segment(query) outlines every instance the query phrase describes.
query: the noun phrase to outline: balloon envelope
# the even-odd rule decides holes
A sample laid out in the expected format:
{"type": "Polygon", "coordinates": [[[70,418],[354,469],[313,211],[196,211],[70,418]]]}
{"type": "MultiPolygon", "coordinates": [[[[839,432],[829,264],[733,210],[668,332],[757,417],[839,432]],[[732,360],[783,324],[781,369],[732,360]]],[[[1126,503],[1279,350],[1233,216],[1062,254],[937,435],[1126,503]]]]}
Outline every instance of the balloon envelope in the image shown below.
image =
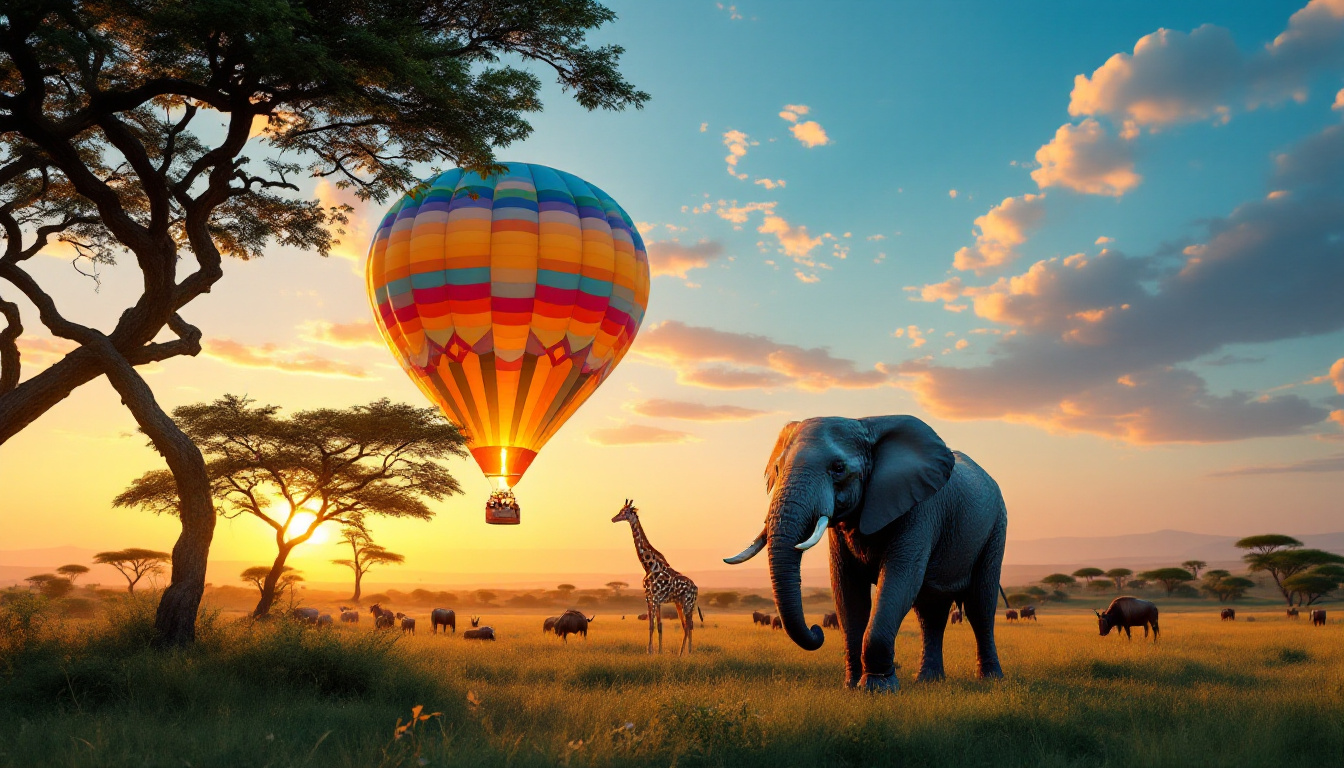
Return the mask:
{"type": "Polygon", "coordinates": [[[456,168],[429,179],[395,203],[382,220],[367,259],[367,287],[377,322],[388,345],[422,392],[469,435],[473,457],[499,489],[516,485],[541,448],[614,369],[631,345],[643,318],[649,294],[650,273],[644,244],[630,217],[602,190],[568,173],[536,164],[508,163],[506,172],[486,177],[456,168]]]}

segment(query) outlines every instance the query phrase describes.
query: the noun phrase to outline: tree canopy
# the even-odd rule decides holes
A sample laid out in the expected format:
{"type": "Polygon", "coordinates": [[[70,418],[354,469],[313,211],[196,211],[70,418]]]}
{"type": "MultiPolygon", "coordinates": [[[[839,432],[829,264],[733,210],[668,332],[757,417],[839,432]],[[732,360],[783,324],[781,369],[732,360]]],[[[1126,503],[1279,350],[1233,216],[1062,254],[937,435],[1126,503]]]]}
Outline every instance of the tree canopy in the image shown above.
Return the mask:
{"type": "Polygon", "coordinates": [[[1062,587],[1075,584],[1077,580],[1073,577],[1062,573],[1055,573],[1042,578],[1041,583],[1057,587],[1062,587]]]}
{"type": "Polygon", "coordinates": [[[1181,566],[1192,573],[1193,577],[1198,578],[1201,570],[1207,567],[1207,562],[1196,559],[1193,559],[1182,562],[1181,566]]]}
{"type": "Polygon", "coordinates": [[[80,577],[86,574],[91,570],[88,567],[81,564],[67,564],[59,567],[56,572],[69,579],[72,584],[80,577]]]}
{"type": "Polygon", "coordinates": [[[161,570],[171,559],[170,553],[142,548],[126,548],[128,549],[101,552],[94,555],[94,563],[110,565],[117,569],[128,581],[128,592],[133,594],[136,585],[144,576],[161,570]]]}
{"type": "Polygon", "coordinates": [[[1183,568],[1169,567],[1146,571],[1139,574],[1144,579],[1161,583],[1169,596],[1183,583],[1194,580],[1194,576],[1183,568]]]}
{"type": "Polygon", "coordinates": [[[1317,549],[1290,548],[1273,550],[1261,553],[1252,553],[1245,556],[1250,570],[1254,572],[1268,572],[1290,606],[1294,601],[1294,591],[1286,586],[1285,582],[1292,577],[1319,566],[1344,563],[1344,556],[1317,549]]]}
{"type": "Polygon", "coordinates": [[[354,591],[351,599],[358,604],[362,593],[362,579],[374,566],[404,563],[404,555],[392,552],[373,542],[367,530],[360,526],[348,526],[342,530],[341,541],[351,547],[352,554],[351,558],[333,559],[332,563],[350,568],[354,576],[354,591]]]}
{"type": "MultiPolygon", "coordinates": [[[[374,515],[430,520],[434,514],[425,500],[437,501],[461,492],[458,482],[440,462],[446,458],[466,456],[464,434],[436,410],[381,400],[345,409],[323,408],[282,416],[277,406],[255,405],[245,397],[227,395],[213,402],[181,406],[172,411],[176,421],[206,456],[212,495],[219,505],[220,514],[231,517],[246,513],[272,528],[277,554],[272,573],[255,612],[259,616],[269,611],[273,588],[292,549],[309,540],[319,526],[332,522],[363,530],[366,518],[374,515]],[[306,525],[300,521],[304,512],[311,516],[306,525]]],[[[179,508],[176,477],[165,469],[145,473],[113,501],[116,506],[144,508],[156,513],[176,514],[179,508]]]]}
{"type": "Polygon", "coordinates": [[[1074,571],[1072,575],[1077,578],[1081,578],[1090,583],[1093,579],[1106,575],[1102,569],[1094,567],[1085,567],[1074,571]]]}
{"type": "Polygon", "coordinates": [[[587,35],[616,17],[596,0],[385,0],[374,5],[356,0],[110,0],[0,0],[0,272],[0,443],[5,442],[84,384],[104,375],[180,482],[182,532],[174,548],[172,582],[159,603],[156,624],[163,642],[192,642],[216,517],[202,456],[160,407],[137,367],[202,351],[202,333],[186,317],[188,306],[223,278],[225,257],[256,259],[272,242],[326,255],[343,233],[350,207],[319,203],[300,179],[318,177],[375,202],[408,188],[427,167],[445,163],[485,172],[496,167],[494,150],[526,137],[532,130],[525,116],[541,110],[539,70],[550,74],[585,109],[641,107],[648,98],[619,72],[620,45],[589,46],[587,35]],[[99,270],[135,265],[142,288],[108,328],[80,322],[66,298],[55,294],[31,260],[58,241],[96,288],[99,270]],[[44,330],[74,347],[61,360],[37,372],[23,372],[24,311],[33,311],[44,330]]]}
{"type": "Polygon", "coordinates": [[[1263,534],[1242,538],[1233,545],[1238,548],[1250,550],[1252,554],[1266,554],[1282,548],[1294,548],[1304,546],[1302,542],[1290,536],[1276,534],[1263,534]]]}

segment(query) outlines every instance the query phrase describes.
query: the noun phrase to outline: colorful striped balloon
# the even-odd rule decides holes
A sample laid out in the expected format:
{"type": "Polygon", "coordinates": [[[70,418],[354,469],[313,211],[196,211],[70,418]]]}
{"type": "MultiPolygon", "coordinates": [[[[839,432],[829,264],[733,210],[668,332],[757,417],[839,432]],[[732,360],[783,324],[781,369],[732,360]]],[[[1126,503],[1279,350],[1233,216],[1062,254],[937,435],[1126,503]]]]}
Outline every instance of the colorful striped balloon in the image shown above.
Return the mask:
{"type": "Polygon", "coordinates": [[[366,263],[368,291],[377,321],[390,348],[423,393],[469,434],[473,457],[501,492],[516,484],[541,448],[617,366],[638,332],[647,304],[651,277],[643,241],[628,214],[602,190],[570,174],[536,164],[508,163],[506,172],[486,177],[457,168],[428,179],[393,205],[381,222],[366,263]]]}

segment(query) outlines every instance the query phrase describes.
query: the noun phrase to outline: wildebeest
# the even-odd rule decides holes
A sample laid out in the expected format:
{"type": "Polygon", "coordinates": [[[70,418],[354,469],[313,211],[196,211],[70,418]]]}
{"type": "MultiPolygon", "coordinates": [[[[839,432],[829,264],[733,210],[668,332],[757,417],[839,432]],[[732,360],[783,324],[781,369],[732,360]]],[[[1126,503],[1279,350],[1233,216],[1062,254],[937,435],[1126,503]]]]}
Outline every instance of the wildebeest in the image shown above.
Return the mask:
{"type": "Polygon", "coordinates": [[[431,611],[431,617],[432,633],[436,635],[440,626],[444,627],[444,632],[447,633],[448,628],[452,628],[454,635],[456,631],[455,624],[455,613],[452,609],[436,608],[431,611]]]}
{"type": "Polygon", "coordinates": [[[492,641],[496,640],[495,634],[492,627],[487,626],[464,631],[463,635],[464,639],[471,640],[488,640],[492,641]]]}
{"type": "Polygon", "coordinates": [[[319,616],[315,623],[319,628],[324,627],[330,627],[334,625],[333,617],[329,613],[324,613],[319,616]]]}
{"type": "Polygon", "coordinates": [[[369,609],[370,613],[375,617],[375,629],[390,628],[394,625],[395,614],[391,611],[383,608],[378,604],[373,604],[369,609]]]}
{"type": "Polygon", "coordinates": [[[1286,610],[1286,614],[1287,618],[1292,619],[1299,619],[1299,610],[1295,607],[1291,607],[1286,610]]]}
{"type": "Polygon", "coordinates": [[[1235,609],[1231,608],[1225,608],[1221,610],[1220,616],[1222,621],[1235,621],[1235,609]]]}
{"type": "Polygon", "coordinates": [[[403,634],[408,633],[415,635],[416,619],[410,617],[402,613],[398,612],[394,616],[400,620],[403,634]]]}
{"type": "Polygon", "coordinates": [[[1017,621],[1019,617],[1019,612],[1015,609],[1009,609],[1005,611],[1005,620],[1010,622],[1017,621]]]}
{"type": "Polygon", "coordinates": [[[587,617],[577,610],[570,609],[557,618],[553,626],[554,633],[566,641],[569,634],[581,634],[586,640],[589,622],[590,624],[596,617],[587,617]]]}
{"type": "Polygon", "coordinates": [[[772,618],[771,623],[772,629],[783,629],[783,625],[782,621],[780,617],[776,615],[772,618]]]}
{"type": "Polygon", "coordinates": [[[317,623],[320,613],[318,609],[314,608],[295,608],[290,613],[291,618],[300,621],[311,624],[317,623]]]}
{"type": "Polygon", "coordinates": [[[1020,609],[1020,616],[1022,620],[1030,619],[1037,622],[1036,609],[1031,604],[1020,609]]]}
{"type": "Polygon", "coordinates": [[[1143,626],[1145,639],[1148,634],[1148,629],[1150,625],[1153,633],[1153,640],[1156,641],[1159,633],[1158,620],[1159,613],[1156,605],[1148,601],[1130,596],[1122,596],[1113,600],[1104,613],[1095,611],[1098,618],[1100,636],[1105,636],[1115,627],[1123,629],[1127,637],[1132,640],[1131,626],[1143,626]]]}
{"type": "Polygon", "coordinates": [[[839,628],[838,614],[835,612],[824,613],[822,624],[823,628],[839,628]]]}
{"type": "Polygon", "coordinates": [[[1312,609],[1309,613],[1309,618],[1313,626],[1324,626],[1326,623],[1326,610],[1322,609],[1312,609]]]}
{"type": "Polygon", "coordinates": [[[950,615],[950,624],[958,624],[963,622],[963,614],[960,608],[954,608],[950,615]]]}
{"type": "Polygon", "coordinates": [[[545,618],[543,625],[543,633],[545,634],[553,632],[556,623],[560,617],[558,616],[554,616],[545,618]]]}
{"type": "Polygon", "coordinates": [[[752,618],[754,624],[769,626],[771,622],[771,615],[757,611],[753,611],[752,618]]]}
{"type": "Polygon", "coordinates": [[[359,623],[359,613],[356,611],[345,609],[343,608],[340,614],[340,619],[342,623],[359,623]]]}

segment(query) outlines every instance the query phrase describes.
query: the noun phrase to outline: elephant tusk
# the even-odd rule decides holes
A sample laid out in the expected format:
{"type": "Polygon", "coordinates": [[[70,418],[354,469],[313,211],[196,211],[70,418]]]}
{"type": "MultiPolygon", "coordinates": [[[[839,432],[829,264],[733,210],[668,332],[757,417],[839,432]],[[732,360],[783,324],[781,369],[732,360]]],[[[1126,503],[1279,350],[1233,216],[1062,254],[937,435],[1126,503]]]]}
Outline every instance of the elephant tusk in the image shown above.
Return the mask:
{"type": "Polygon", "coordinates": [[[733,557],[722,559],[726,564],[739,564],[748,560],[760,552],[766,544],[766,534],[764,528],[756,539],[741,552],[733,557]]]}
{"type": "Polygon", "coordinates": [[[825,516],[821,516],[818,521],[816,527],[810,537],[805,541],[796,545],[795,548],[799,550],[805,550],[809,549],[819,542],[829,523],[829,517],[825,516]]]}

